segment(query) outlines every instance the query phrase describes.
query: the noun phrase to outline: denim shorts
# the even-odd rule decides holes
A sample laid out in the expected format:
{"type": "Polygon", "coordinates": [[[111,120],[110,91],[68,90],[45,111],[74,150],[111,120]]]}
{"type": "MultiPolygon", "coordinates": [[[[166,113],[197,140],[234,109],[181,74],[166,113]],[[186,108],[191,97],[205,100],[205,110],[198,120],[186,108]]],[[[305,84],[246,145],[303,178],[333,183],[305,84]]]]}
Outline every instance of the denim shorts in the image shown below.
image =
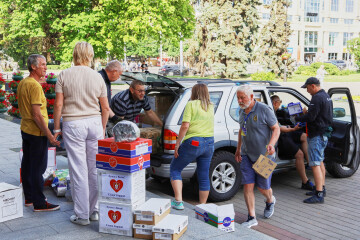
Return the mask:
{"type": "Polygon", "coordinates": [[[212,157],[214,150],[214,137],[193,137],[183,141],[179,148],[178,153],[179,154],[178,158],[173,158],[170,167],[170,180],[182,180],[181,171],[190,163],[196,161],[197,165],[197,174],[199,185],[199,191],[209,191],[210,189],[209,170],[212,157]]]}
{"type": "Polygon", "coordinates": [[[255,183],[257,187],[261,188],[262,189],[267,190],[271,188],[271,183],[272,173],[267,179],[256,173],[254,169],[252,167],[254,163],[250,161],[250,160],[247,155],[242,155],[242,160],[240,164],[240,168],[242,176],[242,184],[250,184],[255,183]]]}
{"type": "Polygon", "coordinates": [[[320,166],[321,163],[324,159],[324,151],[326,147],[328,142],[328,138],[325,136],[315,136],[317,137],[309,138],[307,139],[308,143],[309,164],[309,166],[320,166]]]}

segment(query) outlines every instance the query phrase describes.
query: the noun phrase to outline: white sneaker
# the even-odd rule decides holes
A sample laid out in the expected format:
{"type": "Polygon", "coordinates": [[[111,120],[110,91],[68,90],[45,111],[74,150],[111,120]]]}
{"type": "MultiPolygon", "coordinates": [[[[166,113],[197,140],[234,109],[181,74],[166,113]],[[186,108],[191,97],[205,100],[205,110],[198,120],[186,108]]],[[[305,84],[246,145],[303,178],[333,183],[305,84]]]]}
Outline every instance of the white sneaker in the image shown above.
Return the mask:
{"type": "Polygon", "coordinates": [[[99,215],[98,211],[94,211],[91,215],[89,219],[91,220],[89,221],[98,221],[99,219],[99,215]]]}
{"type": "Polygon", "coordinates": [[[252,217],[248,215],[248,217],[247,221],[246,221],[242,223],[241,222],[241,226],[245,227],[250,228],[253,226],[257,226],[258,224],[258,222],[255,217],[252,217]]]}
{"type": "Polygon", "coordinates": [[[274,207],[276,202],[276,200],[275,196],[271,196],[273,197],[273,202],[271,203],[267,203],[265,199],[265,201],[266,205],[264,211],[264,216],[265,218],[269,218],[273,215],[274,211],[274,207]]]}
{"type": "Polygon", "coordinates": [[[89,219],[83,219],[79,218],[75,215],[72,215],[70,218],[70,220],[72,223],[85,226],[85,225],[89,225],[90,223],[89,219]]]}

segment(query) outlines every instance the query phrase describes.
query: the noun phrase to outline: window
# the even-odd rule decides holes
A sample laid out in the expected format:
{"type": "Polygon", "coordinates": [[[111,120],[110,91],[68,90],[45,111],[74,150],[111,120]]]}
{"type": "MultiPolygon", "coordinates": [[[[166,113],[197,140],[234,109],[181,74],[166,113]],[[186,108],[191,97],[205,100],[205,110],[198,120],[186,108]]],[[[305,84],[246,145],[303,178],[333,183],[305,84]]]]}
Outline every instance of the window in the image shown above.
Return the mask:
{"type": "Polygon", "coordinates": [[[306,23],[307,22],[319,22],[319,16],[320,4],[320,0],[305,0],[305,12],[304,10],[305,17],[304,15],[306,23]]]}
{"type": "Polygon", "coordinates": [[[263,0],[263,4],[266,5],[270,5],[272,2],[272,0],[263,0]]]}
{"type": "Polygon", "coordinates": [[[331,11],[336,11],[336,13],[339,9],[339,0],[331,0],[331,11]]]}
{"type": "Polygon", "coordinates": [[[328,60],[336,60],[337,58],[337,53],[329,53],[328,56],[328,60]]]}
{"type": "Polygon", "coordinates": [[[329,35],[329,46],[334,46],[334,44],[336,40],[337,36],[338,38],[338,33],[336,32],[330,32],[329,35]]]}
{"type": "Polygon", "coordinates": [[[270,18],[270,13],[263,13],[262,15],[262,19],[267,20],[271,19],[270,18]]]}
{"type": "Polygon", "coordinates": [[[343,33],[343,46],[346,46],[347,45],[347,41],[351,39],[352,39],[353,35],[353,33],[345,33],[347,32],[343,33]]]}
{"type": "Polygon", "coordinates": [[[350,60],[351,58],[351,54],[349,53],[343,53],[342,55],[342,59],[345,60],[350,60]]]}
{"type": "MultiPolygon", "coordinates": [[[[239,115],[240,107],[238,103],[237,96],[236,94],[235,94],[232,101],[230,108],[230,116],[237,122],[239,122],[239,115]]],[[[263,92],[260,92],[254,91],[254,97],[256,101],[265,103],[263,92]]]]}
{"type": "Polygon", "coordinates": [[[305,44],[303,45],[308,46],[317,46],[318,33],[313,31],[305,31],[305,44]]]}
{"type": "Polygon", "coordinates": [[[353,24],[353,19],[344,19],[344,24],[353,24]]]}
{"type": "Polygon", "coordinates": [[[353,12],[354,6],[354,0],[346,0],[346,7],[345,8],[346,12],[353,12]]]}
{"type": "Polygon", "coordinates": [[[339,20],[338,18],[330,18],[330,23],[332,23],[337,24],[339,20]]]}
{"type": "Polygon", "coordinates": [[[333,102],[333,119],[335,119],[339,121],[347,122],[351,122],[351,113],[350,106],[348,101],[348,97],[346,94],[334,93],[331,97],[331,98],[333,102]]]}

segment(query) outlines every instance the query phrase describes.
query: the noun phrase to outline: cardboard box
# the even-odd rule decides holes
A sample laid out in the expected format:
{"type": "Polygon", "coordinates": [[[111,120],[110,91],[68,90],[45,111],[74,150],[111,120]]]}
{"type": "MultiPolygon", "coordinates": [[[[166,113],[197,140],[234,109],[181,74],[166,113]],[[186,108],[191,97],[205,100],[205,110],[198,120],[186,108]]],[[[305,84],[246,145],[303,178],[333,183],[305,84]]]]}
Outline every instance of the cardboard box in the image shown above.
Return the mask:
{"type": "Polygon", "coordinates": [[[133,172],[139,171],[146,168],[150,167],[150,154],[141,155],[138,157],[130,158],[126,158],[108,155],[101,154],[97,154],[96,157],[96,167],[102,169],[117,171],[126,172],[132,173],[133,172]]]}
{"type": "Polygon", "coordinates": [[[153,227],[153,239],[156,240],[165,239],[176,240],[180,238],[184,233],[187,229],[188,221],[188,216],[169,214],[163,220],[153,227]]]}
{"type": "Polygon", "coordinates": [[[23,216],[23,207],[22,188],[3,182],[1,182],[0,185],[0,222],[4,222],[13,219],[18,218],[23,216]]]}
{"type": "Polygon", "coordinates": [[[258,174],[267,179],[272,173],[276,167],[277,165],[275,162],[265,156],[261,154],[257,160],[253,165],[253,168],[258,174]]]}
{"type": "Polygon", "coordinates": [[[152,153],[157,153],[162,151],[161,140],[161,132],[162,132],[161,128],[155,128],[152,127],[148,128],[140,128],[140,137],[142,138],[151,139],[152,141],[152,153]]]}
{"type": "Polygon", "coordinates": [[[117,171],[103,170],[98,170],[99,201],[107,201],[117,203],[123,203],[132,204],[140,201],[144,202],[146,195],[145,170],[141,170],[133,173],[126,173],[117,171]]]}
{"type": "Polygon", "coordinates": [[[104,139],[98,141],[98,153],[100,154],[111,155],[121,157],[131,158],[138,157],[141,155],[151,154],[152,150],[152,141],[149,139],[139,138],[138,140],[131,142],[115,142],[114,138],[113,137],[111,138],[104,139]]]}
{"type": "Polygon", "coordinates": [[[171,204],[170,199],[156,198],[151,198],[142,205],[135,209],[134,214],[135,219],[135,223],[140,224],[155,225],[158,223],[170,213],[171,204]]]}
{"type": "Polygon", "coordinates": [[[195,210],[195,214],[196,218],[215,227],[224,231],[229,232],[235,231],[235,226],[234,222],[235,214],[233,204],[230,204],[219,206],[216,205],[211,203],[212,204],[202,204],[196,205],[195,210]]]}
{"type": "MultiPolygon", "coordinates": [[[[133,232],[133,210],[139,205],[133,204],[134,205],[126,204],[118,204],[110,202],[99,202],[99,232],[128,236],[132,236],[133,232]]],[[[142,204],[142,202],[138,204],[142,204]]]]}
{"type": "Polygon", "coordinates": [[[134,238],[149,239],[153,239],[152,235],[152,231],[153,225],[139,224],[134,223],[133,226],[133,228],[134,238]]]}

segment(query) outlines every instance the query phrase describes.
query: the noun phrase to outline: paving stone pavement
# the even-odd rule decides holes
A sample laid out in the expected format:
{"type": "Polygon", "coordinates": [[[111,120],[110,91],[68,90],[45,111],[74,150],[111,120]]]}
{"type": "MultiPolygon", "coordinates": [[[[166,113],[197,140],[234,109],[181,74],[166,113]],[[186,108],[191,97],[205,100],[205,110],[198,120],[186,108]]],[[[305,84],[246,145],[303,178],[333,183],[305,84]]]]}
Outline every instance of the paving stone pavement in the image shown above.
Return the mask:
{"type": "MultiPolygon", "coordinates": [[[[73,203],[67,201],[64,197],[60,198],[56,197],[55,193],[49,187],[45,187],[44,192],[49,202],[61,205],[60,211],[41,213],[33,212],[32,207],[24,207],[24,217],[0,223],[0,240],[35,239],[57,239],[61,240],[64,239],[68,240],[75,239],[132,239],[131,237],[127,237],[101,233],[98,232],[98,222],[92,222],[87,226],[81,226],[74,224],[69,221],[69,217],[73,214],[73,203]]],[[[20,150],[22,144],[20,130],[20,125],[0,118],[0,182],[4,182],[15,185],[19,185],[19,172],[20,164],[18,151],[20,150]]],[[[236,231],[231,233],[226,233],[198,220],[195,219],[194,206],[185,202],[185,210],[180,212],[176,212],[172,210],[171,214],[189,215],[189,221],[188,229],[182,237],[181,240],[192,240],[209,239],[220,240],[224,239],[231,240],[253,240],[257,239],[262,240],[275,239],[262,233],[242,227],[237,223],[235,227],[236,231]]],[[[61,156],[57,156],[58,169],[62,169],[67,167],[67,159],[61,156]]],[[[159,197],[157,194],[147,191],[146,198],[159,197]]],[[[160,197],[169,197],[168,195],[160,194],[160,197]]]]}

